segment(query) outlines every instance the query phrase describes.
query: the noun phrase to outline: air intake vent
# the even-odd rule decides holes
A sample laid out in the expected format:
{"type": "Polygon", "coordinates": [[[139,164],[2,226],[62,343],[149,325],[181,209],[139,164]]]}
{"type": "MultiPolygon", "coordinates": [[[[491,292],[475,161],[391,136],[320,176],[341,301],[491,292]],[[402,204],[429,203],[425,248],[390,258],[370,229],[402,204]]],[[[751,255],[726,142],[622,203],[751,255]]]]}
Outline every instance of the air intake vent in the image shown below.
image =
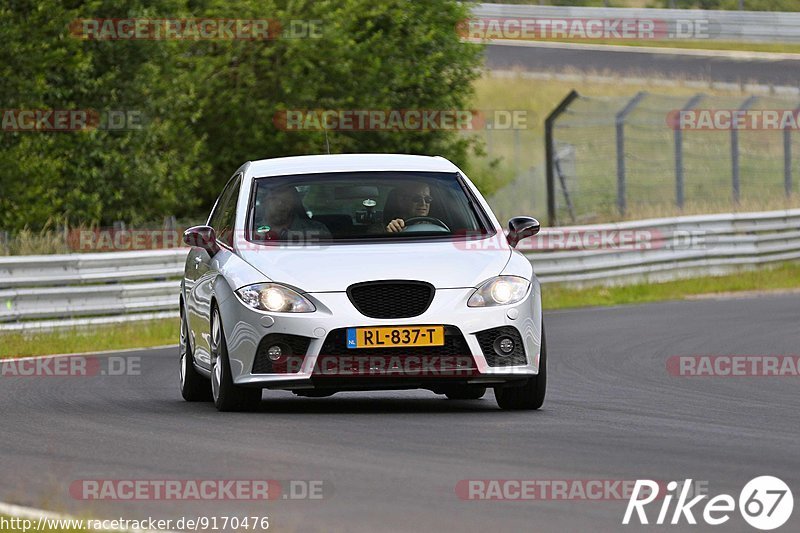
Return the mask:
{"type": "Polygon", "coordinates": [[[511,326],[503,326],[501,327],[485,330],[476,334],[479,344],[489,367],[515,366],[527,365],[527,360],[524,347],[523,340],[517,329],[511,326]],[[500,341],[505,339],[511,341],[511,347],[507,353],[503,352],[500,347],[500,341]]]}
{"type": "Polygon", "coordinates": [[[359,312],[368,317],[389,319],[415,317],[425,312],[434,298],[435,289],[431,284],[417,281],[401,281],[384,281],[366,282],[352,285],[348,288],[347,293],[350,300],[359,312]]]}
{"type": "Polygon", "coordinates": [[[297,373],[300,369],[312,338],[286,334],[268,334],[260,342],[255,355],[252,370],[252,374],[285,373],[297,373]],[[269,357],[268,349],[273,346],[279,346],[282,354],[274,360],[269,357]]]}

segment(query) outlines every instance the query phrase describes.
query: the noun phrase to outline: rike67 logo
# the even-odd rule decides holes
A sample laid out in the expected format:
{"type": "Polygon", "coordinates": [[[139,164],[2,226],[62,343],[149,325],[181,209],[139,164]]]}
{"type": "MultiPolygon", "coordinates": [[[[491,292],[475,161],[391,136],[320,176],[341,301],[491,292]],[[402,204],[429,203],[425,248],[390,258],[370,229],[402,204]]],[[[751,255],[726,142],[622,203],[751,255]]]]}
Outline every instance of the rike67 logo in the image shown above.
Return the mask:
{"type": "MultiPolygon", "coordinates": [[[[707,524],[714,526],[724,524],[730,520],[732,513],[737,509],[737,503],[732,495],[722,494],[712,497],[702,505],[698,505],[709,496],[704,494],[690,498],[691,479],[679,485],[676,481],[669,482],[655,522],[650,522],[652,515],[648,517],[644,507],[660,498],[659,485],[656,481],[646,480],[637,480],[627,506],[622,524],[638,523],[643,525],[653,523],[660,525],[669,524],[675,525],[683,523],[694,525],[698,523],[695,513],[707,524]],[[677,496],[675,506],[670,514],[672,503],[677,496]]],[[[745,521],[751,526],[760,530],[773,530],[785,524],[791,516],[793,509],[793,497],[788,485],[778,478],[771,476],[760,476],[749,481],[740,492],[738,500],[738,509],[745,521]]]]}

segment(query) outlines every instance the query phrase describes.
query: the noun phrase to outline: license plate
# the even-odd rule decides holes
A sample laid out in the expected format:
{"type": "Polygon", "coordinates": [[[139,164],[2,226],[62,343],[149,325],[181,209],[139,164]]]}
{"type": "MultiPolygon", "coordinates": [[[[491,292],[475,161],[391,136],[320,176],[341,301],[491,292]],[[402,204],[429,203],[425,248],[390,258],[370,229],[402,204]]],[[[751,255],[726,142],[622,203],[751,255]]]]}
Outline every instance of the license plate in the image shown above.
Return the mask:
{"type": "Polygon", "coordinates": [[[416,326],[414,327],[375,327],[347,328],[347,348],[384,348],[399,347],[440,346],[444,345],[444,326],[416,326]]]}

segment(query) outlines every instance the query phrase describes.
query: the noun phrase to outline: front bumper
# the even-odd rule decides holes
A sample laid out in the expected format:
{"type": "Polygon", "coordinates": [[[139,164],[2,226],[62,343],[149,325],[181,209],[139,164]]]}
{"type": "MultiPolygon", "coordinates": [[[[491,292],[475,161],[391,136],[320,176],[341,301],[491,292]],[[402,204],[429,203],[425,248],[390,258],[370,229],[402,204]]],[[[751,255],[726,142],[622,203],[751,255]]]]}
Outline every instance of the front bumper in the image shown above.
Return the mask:
{"type": "MultiPolygon", "coordinates": [[[[253,310],[234,296],[225,299],[220,306],[233,379],[237,385],[290,390],[328,389],[347,390],[366,390],[420,388],[436,389],[446,384],[496,385],[525,379],[538,374],[541,340],[542,311],[539,282],[534,279],[525,298],[515,305],[481,308],[467,308],[467,301],[475,288],[438,289],[428,309],[417,317],[401,319],[375,319],[364,316],[355,308],[344,292],[305,294],[318,309],[312,313],[269,313],[253,310]],[[470,373],[459,372],[423,373],[369,372],[357,375],[320,374],[321,367],[327,365],[332,357],[345,357],[340,349],[335,356],[323,353],[323,346],[330,333],[343,328],[371,326],[410,326],[415,325],[444,325],[463,336],[467,353],[458,355],[473,359],[470,373]],[[306,352],[290,373],[254,373],[253,368],[259,343],[268,334],[296,335],[310,339],[306,352]],[[525,364],[510,366],[490,366],[480,344],[477,333],[503,326],[515,327],[522,340],[525,364]]],[[[359,349],[346,352],[359,357],[359,349]]],[[[404,349],[396,348],[397,354],[402,357],[404,349]]]]}

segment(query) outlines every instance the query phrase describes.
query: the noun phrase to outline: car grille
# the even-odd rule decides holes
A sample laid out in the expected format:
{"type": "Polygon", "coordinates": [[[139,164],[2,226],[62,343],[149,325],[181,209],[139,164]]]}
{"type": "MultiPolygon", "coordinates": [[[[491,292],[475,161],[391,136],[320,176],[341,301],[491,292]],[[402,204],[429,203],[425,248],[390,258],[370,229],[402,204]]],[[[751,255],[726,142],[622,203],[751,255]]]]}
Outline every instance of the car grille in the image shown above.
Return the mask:
{"type": "Polygon", "coordinates": [[[476,334],[479,344],[489,366],[491,367],[518,366],[527,364],[527,360],[521,336],[516,328],[512,326],[504,326],[479,332],[476,334]],[[507,355],[501,355],[496,352],[495,347],[495,341],[501,337],[510,337],[514,342],[515,346],[513,351],[507,355]]]}
{"type": "Polygon", "coordinates": [[[420,315],[426,311],[433,299],[435,291],[434,287],[428,283],[416,281],[377,281],[355,284],[350,286],[347,291],[348,298],[360,313],[370,318],[385,318],[389,319],[414,317],[420,315]]]}
{"type": "Polygon", "coordinates": [[[310,343],[310,338],[295,335],[281,334],[267,334],[261,341],[257,349],[252,369],[252,374],[285,373],[297,373],[300,369],[310,343]],[[267,352],[268,348],[276,344],[282,347],[283,355],[279,360],[273,361],[269,358],[267,352]]]}

